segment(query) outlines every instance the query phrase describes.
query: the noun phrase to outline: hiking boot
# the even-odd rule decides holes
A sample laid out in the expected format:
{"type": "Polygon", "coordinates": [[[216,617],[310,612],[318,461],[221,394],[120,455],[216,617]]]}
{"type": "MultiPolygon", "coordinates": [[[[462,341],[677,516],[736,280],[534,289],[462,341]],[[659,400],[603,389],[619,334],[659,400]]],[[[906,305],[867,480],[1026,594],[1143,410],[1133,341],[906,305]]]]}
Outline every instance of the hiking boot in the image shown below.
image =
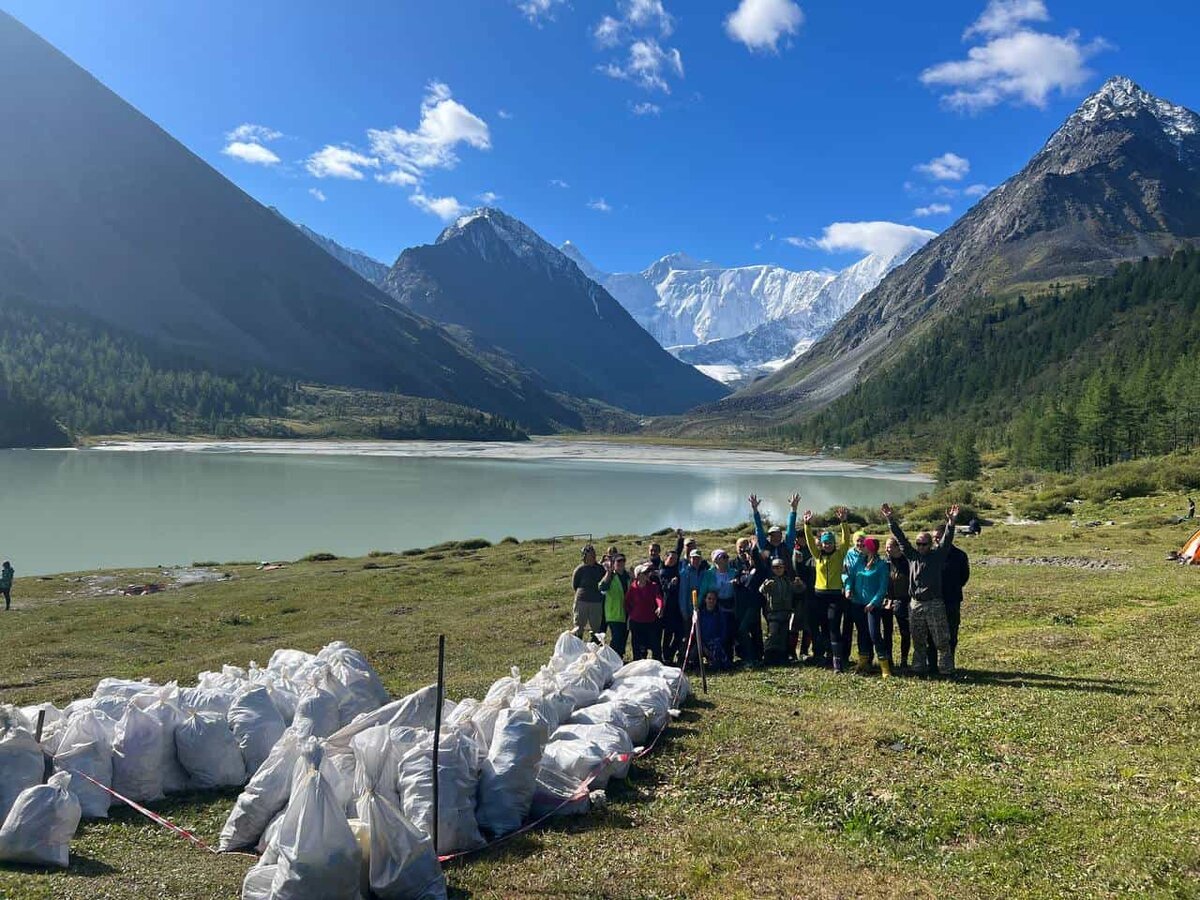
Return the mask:
{"type": "Polygon", "coordinates": [[[856,662],[854,673],[860,675],[868,675],[871,671],[871,661],[869,657],[863,656],[859,656],[856,662]]]}
{"type": "Polygon", "coordinates": [[[843,673],[843,666],[841,658],[835,656],[832,661],[832,665],[834,673],[839,674],[843,673]]]}
{"type": "Polygon", "coordinates": [[[881,658],[879,662],[882,678],[890,678],[892,673],[891,668],[891,662],[886,658],[881,658]]]}

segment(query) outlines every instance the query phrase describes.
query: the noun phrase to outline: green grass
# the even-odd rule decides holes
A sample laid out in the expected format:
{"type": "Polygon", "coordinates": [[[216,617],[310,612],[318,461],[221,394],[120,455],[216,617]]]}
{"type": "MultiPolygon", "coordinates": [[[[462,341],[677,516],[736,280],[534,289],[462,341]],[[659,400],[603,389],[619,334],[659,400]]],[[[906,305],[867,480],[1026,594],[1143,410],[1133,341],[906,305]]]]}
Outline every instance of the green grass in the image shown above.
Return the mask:
{"type": "MultiPolygon", "coordinates": [[[[1064,517],[1028,527],[998,526],[962,543],[974,557],[1098,557],[1129,566],[1126,571],[976,564],[965,607],[958,681],[881,680],[786,668],[717,677],[624,784],[610,786],[610,805],[588,817],[559,823],[447,869],[448,883],[460,896],[685,897],[1200,897],[1200,602],[1200,571],[1162,562],[1192,529],[1158,523],[1183,503],[1176,494],[1076,508],[1079,520],[1114,520],[1115,526],[1074,528],[1064,517]]],[[[69,596],[81,586],[62,578],[18,580],[15,611],[0,618],[0,694],[7,703],[83,696],[105,675],[187,679],[226,662],[266,661],[274,648],[314,649],[338,637],[365,651],[396,695],[432,680],[438,632],[447,633],[449,695],[478,696],[513,663],[531,673],[544,662],[569,617],[573,550],[527,541],[471,550],[463,542],[412,555],[297,563],[272,573],[234,564],[232,580],[133,598],[69,596]]],[[[108,822],[82,825],[67,873],[0,868],[0,898],[236,898],[250,857],[205,855],[124,809],[108,822]]],[[[237,792],[172,798],[157,808],[214,843],[237,792]]],[[[729,545],[729,533],[703,535],[702,546],[729,545]]],[[[634,538],[613,541],[636,556],[634,538]]],[[[1000,509],[1012,498],[989,494],[1000,509]]]]}

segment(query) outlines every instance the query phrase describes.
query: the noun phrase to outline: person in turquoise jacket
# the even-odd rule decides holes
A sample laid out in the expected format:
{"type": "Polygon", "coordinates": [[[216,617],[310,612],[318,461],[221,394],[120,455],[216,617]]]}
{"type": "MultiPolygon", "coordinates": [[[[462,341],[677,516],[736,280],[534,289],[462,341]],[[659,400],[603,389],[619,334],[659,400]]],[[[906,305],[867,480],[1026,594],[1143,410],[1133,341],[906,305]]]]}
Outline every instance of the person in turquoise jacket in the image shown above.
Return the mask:
{"type": "MultiPolygon", "coordinates": [[[[870,648],[871,644],[865,618],[861,622],[856,615],[853,602],[844,605],[843,615],[841,619],[840,645],[843,656],[843,664],[848,666],[850,649],[853,645],[856,631],[859,651],[859,663],[855,671],[862,672],[863,646],[870,648]]],[[[854,532],[852,538],[852,545],[847,551],[842,565],[841,580],[843,599],[852,600],[854,579],[865,558],[864,542],[867,534],[861,529],[854,532]]]]}
{"type": "Polygon", "coordinates": [[[698,601],[705,596],[706,587],[711,583],[711,579],[707,579],[709,566],[699,548],[691,548],[685,564],[681,564],[679,575],[678,599],[685,626],[691,629],[693,617],[693,591],[698,601]]]}
{"type": "Polygon", "coordinates": [[[863,541],[863,551],[850,576],[852,580],[848,591],[851,602],[852,615],[858,634],[858,650],[859,656],[856,671],[863,674],[869,672],[873,650],[878,656],[883,677],[891,677],[889,650],[884,641],[883,617],[891,612],[883,609],[889,583],[890,565],[878,556],[879,542],[875,537],[866,537],[863,541]]]}

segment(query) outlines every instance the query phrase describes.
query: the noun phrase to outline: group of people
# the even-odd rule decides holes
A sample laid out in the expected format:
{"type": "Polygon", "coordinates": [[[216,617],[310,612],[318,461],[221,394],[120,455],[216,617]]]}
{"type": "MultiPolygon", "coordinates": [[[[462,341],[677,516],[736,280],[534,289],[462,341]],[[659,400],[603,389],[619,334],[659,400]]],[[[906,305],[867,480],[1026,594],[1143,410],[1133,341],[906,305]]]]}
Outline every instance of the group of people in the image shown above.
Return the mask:
{"type": "Polygon", "coordinates": [[[756,535],[738,539],[732,555],[719,547],[706,556],[696,540],[677,530],[675,547],[663,555],[661,543],[649,543],[647,556],[630,570],[626,556],[614,545],[599,560],[592,544],[581,548],[582,561],[573,574],[573,631],[578,637],[606,635],[607,644],[624,657],[631,642],[634,660],[649,656],[672,665],[725,670],[738,663],[750,667],[796,663],[823,666],[838,672],[850,671],[852,647],[858,648],[854,672],[873,673],[876,662],[884,678],[896,669],[917,674],[954,672],[964,586],[970,577],[968,556],[953,543],[959,506],[949,508],[944,524],[934,532],[922,531],[911,543],[887,503],[880,508],[890,533],[885,542],[849,525],[846,507],[837,509],[837,526],[815,529],[813,512],[803,512],[801,531],[797,530],[799,495],[792,494],[787,525],[764,527],[757,495],[749,496],[756,535]],[[893,655],[894,631],[900,630],[899,665],[893,655]]]}

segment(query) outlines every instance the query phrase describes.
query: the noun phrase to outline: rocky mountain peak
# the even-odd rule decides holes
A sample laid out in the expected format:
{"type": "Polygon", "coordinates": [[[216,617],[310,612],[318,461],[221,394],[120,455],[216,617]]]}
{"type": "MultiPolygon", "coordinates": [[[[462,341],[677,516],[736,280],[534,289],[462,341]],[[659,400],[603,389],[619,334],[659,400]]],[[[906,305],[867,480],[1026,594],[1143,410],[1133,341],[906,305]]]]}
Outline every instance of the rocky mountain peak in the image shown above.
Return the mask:
{"type": "Polygon", "coordinates": [[[1051,138],[1047,145],[1047,151],[1062,148],[1084,139],[1090,134],[1115,126],[1119,128],[1133,127],[1136,120],[1153,121],[1164,136],[1178,147],[1200,135],[1200,116],[1187,108],[1155,96],[1125,76],[1114,76],[1106,81],[1098,90],[1084,100],[1078,108],[1051,138]]]}

